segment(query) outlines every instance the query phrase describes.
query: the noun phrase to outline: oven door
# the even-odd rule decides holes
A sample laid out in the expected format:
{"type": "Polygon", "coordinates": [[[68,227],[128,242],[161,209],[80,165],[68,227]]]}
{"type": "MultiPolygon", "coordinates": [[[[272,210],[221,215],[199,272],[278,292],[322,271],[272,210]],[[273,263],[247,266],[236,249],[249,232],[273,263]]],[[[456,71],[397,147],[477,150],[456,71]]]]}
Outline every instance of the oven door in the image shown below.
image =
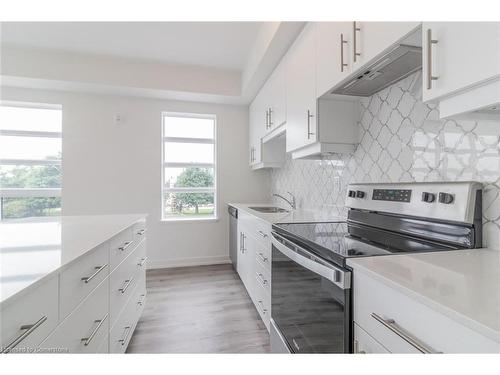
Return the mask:
{"type": "Polygon", "coordinates": [[[318,258],[313,254],[302,248],[295,245],[275,232],[272,232],[272,304],[271,313],[274,337],[271,338],[271,352],[284,352],[285,348],[292,353],[350,353],[351,341],[350,300],[350,287],[351,275],[349,271],[335,266],[318,258]]]}

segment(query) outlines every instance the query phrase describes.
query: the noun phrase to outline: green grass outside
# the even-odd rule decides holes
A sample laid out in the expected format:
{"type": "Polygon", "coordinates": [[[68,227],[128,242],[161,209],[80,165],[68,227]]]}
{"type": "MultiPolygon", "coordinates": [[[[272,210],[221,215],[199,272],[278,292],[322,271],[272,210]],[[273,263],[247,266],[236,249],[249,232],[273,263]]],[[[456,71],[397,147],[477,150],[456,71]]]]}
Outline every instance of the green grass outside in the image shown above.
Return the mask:
{"type": "Polygon", "coordinates": [[[166,217],[198,217],[209,216],[213,215],[214,211],[214,207],[200,207],[198,213],[196,213],[194,207],[193,208],[189,208],[184,210],[182,213],[176,212],[168,212],[166,213],[166,217]]]}

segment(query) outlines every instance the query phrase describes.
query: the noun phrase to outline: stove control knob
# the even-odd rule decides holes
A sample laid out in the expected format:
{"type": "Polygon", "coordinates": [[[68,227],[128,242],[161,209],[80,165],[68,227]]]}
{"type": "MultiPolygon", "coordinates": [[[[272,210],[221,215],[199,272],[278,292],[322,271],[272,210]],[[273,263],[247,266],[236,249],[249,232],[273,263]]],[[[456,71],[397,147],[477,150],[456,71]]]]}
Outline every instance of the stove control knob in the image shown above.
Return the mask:
{"type": "Polygon", "coordinates": [[[439,194],[439,198],[438,199],[440,203],[447,204],[451,204],[454,200],[454,195],[447,193],[440,192],[439,194]]]}
{"type": "Polygon", "coordinates": [[[357,190],[359,191],[356,191],[356,197],[359,198],[364,198],[365,196],[365,192],[361,191],[357,190]]]}
{"type": "Polygon", "coordinates": [[[348,197],[353,198],[357,197],[356,196],[356,192],[352,190],[349,190],[348,193],[348,197]]]}
{"type": "Polygon", "coordinates": [[[435,202],[436,196],[434,193],[424,192],[422,194],[422,201],[429,203],[435,202]]]}

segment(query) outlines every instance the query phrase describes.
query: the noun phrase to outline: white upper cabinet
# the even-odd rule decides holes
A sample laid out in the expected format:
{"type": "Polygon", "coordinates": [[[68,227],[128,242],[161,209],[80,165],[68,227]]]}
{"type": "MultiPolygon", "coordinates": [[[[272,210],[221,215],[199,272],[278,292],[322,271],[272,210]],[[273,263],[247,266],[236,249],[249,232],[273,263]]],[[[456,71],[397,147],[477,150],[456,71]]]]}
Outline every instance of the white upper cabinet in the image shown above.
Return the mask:
{"type": "Polygon", "coordinates": [[[290,152],[313,143],[317,141],[316,116],[316,60],[315,56],[316,46],[316,24],[309,22],[291,47],[286,56],[286,100],[287,118],[286,141],[286,151],[290,152]]]}
{"type": "Polygon", "coordinates": [[[259,94],[262,96],[262,101],[264,104],[266,122],[265,125],[265,134],[278,127],[286,122],[286,86],[285,65],[284,63],[280,63],[273,72],[267,81],[259,94]]]}
{"type": "Polygon", "coordinates": [[[263,137],[270,132],[275,129],[278,125],[283,123],[286,115],[284,106],[285,104],[284,93],[280,93],[283,99],[274,97],[280,90],[275,89],[273,85],[266,85],[259,93],[249,107],[249,163],[252,169],[271,168],[276,168],[281,166],[285,158],[285,151],[284,142],[263,143],[263,137]]]}
{"type": "Polygon", "coordinates": [[[263,107],[260,96],[257,96],[250,105],[249,110],[249,162],[250,166],[256,165],[261,162],[261,138],[264,134],[265,122],[263,107]]]}
{"type": "Polygon", "coordinates": [[[316,22],[317,34],[317,43],[316,52],[317,50],[316,65],[317,69],[316,73],[317,97],[324,94],[338,83],[348,76],[352,69],[353,58],[352,53],[353,48],[352,43],[353,40],[352,35],[352,22],[316,22]]]}
{"type": "Polygon", "coordinates": [[[448,117],[465,112],[475,111],[496,103],[500,100],[500,23],[496,22],[424,22],[422,29],[423,55],[423,101],[436,101],[440,104],[441,116],[448,117]],[[473,94],[469,96],[460,96],[468,92],[473,94]]]}
{"type": "Polygon", "coordinates": [[[417,29],[422,24],[419,22],[350,22],[352,37],[352,44],[351,57],[353,60],[353,66],[354,70],[369,62],[380,54],[417,29]]]}
{"type": "Polygon", "coordinates": [[[420,22],[317,22],[317,74],[316,81],[318,97],[322,96],[350,75],[355,74],[357,69],[370,62],[379,55],[419,27],[420,22]]]}

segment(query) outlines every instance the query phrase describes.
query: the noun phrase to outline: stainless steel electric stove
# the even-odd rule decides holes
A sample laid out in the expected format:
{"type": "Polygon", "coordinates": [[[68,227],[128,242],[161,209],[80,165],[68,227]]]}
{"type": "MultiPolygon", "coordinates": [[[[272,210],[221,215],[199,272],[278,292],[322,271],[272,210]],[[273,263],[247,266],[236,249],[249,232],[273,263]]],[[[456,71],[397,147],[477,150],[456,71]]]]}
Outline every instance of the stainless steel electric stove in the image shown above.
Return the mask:
{"type": "Polygon", "coordinates": [[[359,184],[349,185],[346,199],[347,217],[345,221],[313,223],[282,223],[273,225],[272,240],[272,269],[271,352],[312,353],[346,353],[351,351],[352,320],[351,315],[351,270],[345,265],[348,258],[431,251],[443,251],[482,247],[482,185],[475,182],[359,184]]]}

